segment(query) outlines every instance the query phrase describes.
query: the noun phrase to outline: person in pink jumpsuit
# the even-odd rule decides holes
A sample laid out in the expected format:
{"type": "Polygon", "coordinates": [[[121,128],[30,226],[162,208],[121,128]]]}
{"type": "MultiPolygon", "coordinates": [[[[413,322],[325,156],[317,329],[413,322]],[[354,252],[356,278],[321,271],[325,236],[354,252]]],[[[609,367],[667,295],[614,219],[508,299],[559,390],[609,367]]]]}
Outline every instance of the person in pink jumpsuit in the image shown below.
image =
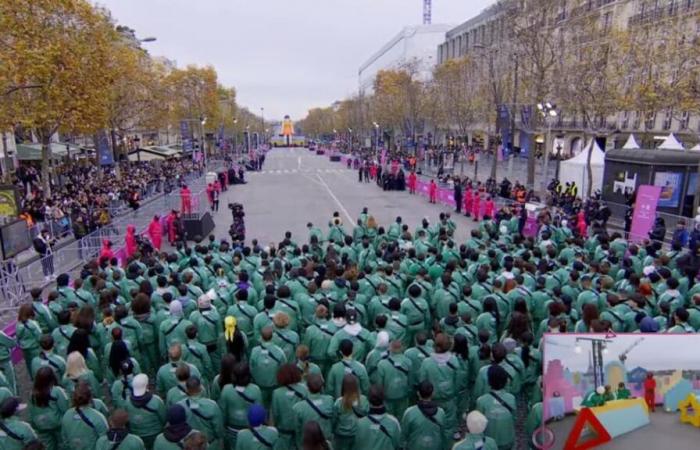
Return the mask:
{"type": "Polygon", "coordinates": [[[409,194],[414,194],[416,193],[417,183],[417,176],[414,170],[409,174],[408,179],[409,194]]]}
{"type": "Polygon", "coordinates": [[[464,206],[465,216],[468,217],[471,215],[473,200],[473,194],[471,185],[468,185],[464,193],[464,206]]]}
{"type": "Polygon", "coordinates": [[[207,186],[206,193],[207,191],[207,197],[210,205],[210,209],[213,211],[214,207],[213,202],[214,204],[214,196],[215,186],[211,183],[210,182],[207,186]]]}
{"type": "Polygon", "coordinates": [[[191,192],[189,188],[185,185],[183,185],[180,191],[181,199],[181,210],[183,214],[187,214],[192,212],[192,201],[191,192]]]}
{"type": "Polygon", "coordinates": [[[114,259],[114,254],[111,248],[112,246],[112,242],[107,239],[103,239],[102,243],[102,247],[100,252],[99,259],[100,262],[105,261],[110,261],[113,257],[114,259]]]}
{"type": "Polygon", "coordinates": [[[476,191],[474,195],[472,207],[472,215],[476,223],[480,220],[480,213],[481,203],[480,192],[476,191]]]}
{"type": "Polygon", "coordinates": [[[160,251],[162,244],[162,226],[160,220],[160,218],[157,214],[150,223],[147,230],[148,236],[155,251],[160,251]]]}
{"type": "Polygon", "coordinates": [[[437,199],[437,185],[434,180],[431,179],[429,187],[429,202],[432,203],[436,203],[437,199]]]}
{"type": "Polygon", "coordinates": [[[495,204],[491,196],[488,196],[485,202],[484,207],[484,217],[489,217],[487,218],[493,219],[494,218],[495,208],[495,204]]]}
{"type": "Polygon", "coordinates": [[[129,258],[135,254],[137,250],[137,243],[135,233],[135,229],[134,225],[128,225],[125,239],[126,249],[126,257],[129,258]]]}
{"type": "Polygon", "coordinates": [[[587,226],[584,213],[582,209],[577,215],[577,229],[579,233],[582,237],[587,237],[587,226]]]}

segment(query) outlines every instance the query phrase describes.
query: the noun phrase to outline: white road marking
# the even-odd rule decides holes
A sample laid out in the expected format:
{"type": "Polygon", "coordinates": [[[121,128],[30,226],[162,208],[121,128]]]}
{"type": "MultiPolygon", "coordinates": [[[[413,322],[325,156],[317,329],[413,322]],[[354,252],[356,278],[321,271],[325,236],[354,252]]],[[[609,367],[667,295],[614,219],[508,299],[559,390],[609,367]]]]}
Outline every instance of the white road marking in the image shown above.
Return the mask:
{"type": "Polygon", "coordinates": [[[351,224],[355,221],[353,219],[344,206],[332,191],[328,185],[323,179],[319,173],[317,176],[322,185],[337,204],[342,212],[348,220],[348,223],[351,224]]]}
{"type": "Polygon", "coordinates": [[[300,155],[298,158],[298,165],[297,169],[301,169],[301,165],[302,159],[300,155]]]}

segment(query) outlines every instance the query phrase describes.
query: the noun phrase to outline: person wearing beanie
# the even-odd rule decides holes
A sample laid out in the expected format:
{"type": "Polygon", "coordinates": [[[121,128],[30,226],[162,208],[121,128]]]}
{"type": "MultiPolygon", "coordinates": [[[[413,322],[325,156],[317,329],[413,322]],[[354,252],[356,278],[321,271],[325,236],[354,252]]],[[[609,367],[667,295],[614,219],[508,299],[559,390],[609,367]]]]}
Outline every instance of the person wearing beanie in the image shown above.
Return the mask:
{"type": "Polygon", "coordinates": [[[401,422],[402,442],[402,447],[406,450],[439,449],[445,448],[446,444],[443,440],[442,428],[445,420],[445,414],[443,409],[438,406],[432,399],[434,387],[430,381],[424,380],[416,388],[418,401],[415,406],[408,408],[402,416],[401,422]]]}
{"type": "Polygon", "coordinates": [[[134,377],[132,385],[132,393],[123,404],[124,410],[128,413],[130,420],[130,431],[141,438],[147,448],[151,448],[156,438],[162,430],[166,419],[166,412],[165,405],[162,399],[156,395],[148,392],[148,385],[149,379],[147,375],[143,374],[139,374],[134,377]]]}
{"type": "Polygon", "coordinates": [[[199,378],[195,377],[190,377],[185,384],[185,388],[187,397],[179,402],[186,410],[188,424],[194,429],[204,434],[211,448],[219,448],[223,438],[223,420],[221,410],[215,401],[208,398],[204,395],[202,384],[199,378]]]}
{"type": "Polygon", "coordinates": [[[642,333],[659,333],[659,326],[658,322],[651,317],[645,315],[641,320],[639,324],[639,331],[642,333]]]}
{"type": "Polygon", "coordinates": [[[333,365],[329,371],[326,386],[326,393],[333,396],[333,398],[338,398],[342,392],[342,388],[343,378],[345,374],[349,373],[355,376],[358,380],[361,392],[365,395],[369,388],[369,378],[365,366],[360,362],[353,358],[353,342],[348,339],[341,341],[339,349],[341,354],[342,359],[333,365]]]}
{"type": "Polygon", "coordinates": [[[187,417],[185,408],[179,404],[175,404],[168,408],[165,416],[167,424],[162,433],[158,434],[153,445],[153,450],[182,450],[186,438],[196,431],[187,423],[187,417]]]}
{"type": "Polygon", "coordinates": [[[433,399],[445,412],[445,419],[443,433],[445,441],[449,443],[457,429],[456,398],[460,382],[458,378],[461,373],[459,361],[450,351],[452,346],[449,337],[444,334],[438,334],[435,339],[434,352],[422,361],[418,376],[418,381],[430,381],[435,388],[433,399]]]}
{"type": "Polygon", "coordinates": [[[179,300],[172,300],[169,306],[169,315],[166,319],[162,321],[159,327],[159,349],[161,355],[166,355],[168,347],[177,342],[184,345],[187,340],[186,331],[187,327],[193,324],[189,320],[183,318],[183,307],[179,300]]]}
{"type": "Polygon", "coordinates": [[[277,386],[276,374],[280,367],[287,362],[284,351],[272,341],[273,333],[273,327],[267,326],[261,330],[261,344],[253,348],[250,357],[250,370],[253,378],[262,391],[263,397],[263,405],[269,407],[271,401],[272,393],[277,386]]]}
{"type": "Polygon", "coordinates": [[[389,352],[386,357],[379,362],[377,369],[378,384],[384,387],[384,392],[387,411],[393,416],[398,418],[402,417],[408,405],[410,388],[410,377],[412,366],[412,362],[403,353],[403,343],[399,340],[395,340],[391,342],[389,352]]]}
{"type": "Polygon", "coordinates": [[[279,433],[275,427],[265,425],[267,411],[261,404],[252,404],[249,408],[247,413],[249,428],[243,430],[238,433],[234,450],[267,450],[271,448],[278,448],[276,445],[279,437],[279,433]]]}
{"type": "Polygon", "coordinates": [[[357,433],[355,439],[355,448],[366,450],[380,450],[399,449],[401,444],[401,427],[397,419],[393,416],[387,413],[384,403],[384,394],[381,386],[375,385],[370,388],[368,397],[370,406],[368,415],[359,419],[357,426],[357,433]]]}
{"type": "Polygon", "coordinates": [[[488,423],[485,432],[486,436],[493,438],[500,450],[512,449],[515,439],[515,428],[514,417],[516,410],[516,404],[515,397],[504,389],[508,381],[508,373],[504,368],[499,365],[491,365],[488,370],[488,380],[490,391],[477,399],[475,408],[487,417],[488,423]]]}
{"type": "MultiPolygon", "coordinates": [[[[353,310],[349,310],[345,316],[347,323],[339,330],[333,336],[329,345],[327,353],[329,358],[333,361],[338,361],[341,357],[339,350],[340,343],[344,340],[350,340],[353,345],[353,359],[357,361],[364,361],[368,352],[373,347],[370,341],[371,336],[370,332],[361,326],[362,325],[358,322],[357,311],[353,310]]],[[[341,304],[335,306],[343,306],[341,304]]]]}
{"type": "Polygon", "coordinates": [[[298,401],[293,407],[294,415],[293,419],[296,443],[298,448],[302,448],[303,428],[305,423],[312,421],[318,422],[322,429],[325,436],[331,436],[333,431],[332,426],[335,420],[334,409],[334,401],[333,396],[322,394],[324,382],[322,377],[317,374],[309,374],[306,381],[308,392],[308,396],[302,400],[298,401]]]}
{"type": "Polygon", "coordinates": [[[223,352],[220,346],[220,338],[223,334],[223,322],[218,310],[212,307],[209,294],[204,294],[198,298],[198,309],[190,314],[189,319],[197,328],[197,340],[205,346],[206,350],[210,357],[212,366],[214,370],[218,370],[223,352]]]}
{"type": "Polygon", "coordinates": [[[96,443],[95,450],[145,450],[146,448],[142,439],[134,434],[130,434],[129,415],[124,409],[116,409],[111,415],[109,419],[109,428],[106,435],[99,438],[96,443]]]}
{"type": "Polygon", "coordinates": [[[369,378],[370,384],[378,384],[377,373],[377,366],[380,361],[388,355],[389,344],[390,342],[389,334],[383,330],[376,333],[375,344],[374,349],[369,352],[366,358],[365,363],[369,378]]]}
{"type": "Polygon", "coordinates": [[[466,416],[467,433],[463,440],[456,443],[452,448],[454,450],[498,450],[499,448],[493,438],[485,435],[484,433],[489,422],[487,418],[479,411],[472,411],[466,416]]]}
{"type": "Polygon", "coordinates": [[[21,405],[19,398],[15,397],[9,397],[0,403],[0,447],[4,450],[22,450],[26,444],[37,439],[37,434],[29,424],[21,420],[19,416],[21,405]]]}

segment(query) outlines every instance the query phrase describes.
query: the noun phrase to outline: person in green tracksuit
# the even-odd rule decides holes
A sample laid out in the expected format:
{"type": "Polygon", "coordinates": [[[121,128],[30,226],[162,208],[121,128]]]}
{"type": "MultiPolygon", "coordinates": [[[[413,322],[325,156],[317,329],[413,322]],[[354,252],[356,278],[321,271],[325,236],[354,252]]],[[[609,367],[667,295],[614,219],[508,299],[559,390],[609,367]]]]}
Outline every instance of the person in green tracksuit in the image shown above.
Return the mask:
{"type": "Polygon", "coordinates": [[[241,431],[238,436],[235,450],[265,450],[273,448],[277,448],[276,444],[279,437],[278,431],[273,427],[264,425],[266,417],[266,409],[261,405],[255,404],[250,406],[247,414],[249,426],[249,428],[241,431]]]}
{"type": "Polygon", "coordinates": [[[468,435],[467,433],[464,439],[456,443],[452,448],[452,450],[498,450],[498,447],[494,439],[484,434],[488,424],[488,420],[480,411],[472,411],[467,416],[466,420],[468,435]]]}
{"type": "Polygon", "coordinates": [[[358,420],[357,431],[354,444],[354,449],[359,450],[378,450],[399,449],[401,442],[401,428],[397,419],[393,416],[387,413],[384,404],[384,397],[382,387],[375,385],[370,388],[369,397],[369,402],[370,408],[367,416],[358,420]]]}
{"type": "Polygon", "coordinates": [[[7,380],[8,386],[13,395],[17,395],[16,377],[13,362],[12,364],[11,354],[12,350],[17,346],[16,340],[7,335],[4,331],[0,330],[0,370],[5,376],[7,380]]]}
{"type": "Polygon", "coordinates": [[[187,341],[186,330],[192,323],[187,319],[183,319],[183,307],[179,300],[172,300],[169,306],[169,317],[162,322],[159,327],[159,336],[158,341],[160,353],[162,355],[166,354],[167,350],[172,344],[177,342],[184,345],[187,341]]]}
{"type": "Polygon", "coordinates": [[[61,419],[69,407],[68,397],[63,389],[59,387],[55,373],[50,367],[41,367],[36,373],[34,379],[33,393],[30,399],[29,408],[29,415],[30,423],[39,436],[39,440],[44,444],[47,450],[57,450],[62,447],[61,442],[61,419]]]}
{"type": "Polygon", "coordinates": [[[166,416],[167,425],[157,437],[153,446],[153,450],[182,450],[184,447],[184,443],[187,438],[197,432],[187,423],[185,409],[181,404],[176,404],[171,406],[167,409],[166,416]]]}
{"type": "Polygon", "coordinates": [[[17,339],[19,347],[21,348],[28,373],[31,374],[31,364],[34,358],[40,353],[39,340],[42,334],[39,324],[34,320],[35,316],[32,304],[25,303],[19,307],[15,335],[17,339]]]}
{"type": "Polygon", "coordinates": [[[144,442],[137,435],[129,433],[129,416],[127,412],[122,409],[117,409],[111,415],[109,419],[109,428],[106,435],[99,438],[95,446],[95,450],[145,450],[144,442]]]}
{"type": "Polygon", "coordinates": [[[152,448],[154,442],[165,424],[165,405],[161,398],[149,392],[148,391],[148,376],[144,374],[139,374],[135,376],[132,384],[133,388],[132,393],[124,403],[123,407],[128,412],[130,420],[130,431],[142,439],[146,448],[152,448]]]}
{"type": "Polygon", "coordinates": [[[19,418],[17,414],[19,411],[20,402],[18,397],[9,397],[0,404],[0,448],[4,450],[21,450],[30,442],[37,439],[37,435],[30,425],[19,418]]]}
{"type": "Polygon", "coordinates": [[[454,355],[450,353],[451,345],[448,335],[440,334],[436,336],[434,347],[434,352],[428,357],[423,360],[419,373],[419,381],[427,380],[432,382],[436,390],[433,399],[445,412],[445,419],[443,432],[445,441],[448,442],[453,438],[457,428],[456,405],[455,399],[457,395],[459,384],[458,376],[460,373],[459,363],[454,355]]]}
{"type": "Polygon", "coordinates": [[[221,391],[218,404],[222,412],[223,424],[225,428],[225,441],[227,450],[234,450],[236,446],[236,441],[238,433],[248,425],[247,416],[247,412],[250,405],[257,403],[262,403],[262,394],[260,388],[252,382],[250,371],[248,364],[246,361],[235,363],[233,370],[233,384],[226,384],[221,391]]]}
{"type": "Polygon", "coordinates": [[[395,340],[391,342],[389,352],[384,359],[380,361],[377,367],[377,372],[378,384],[384,387],[384,393],[387,412],[395,417],[402,417],[408,405],[410,388],[409,379],[412,368],[412,363],[410,359],[403,354],[403,346],[401,340],[395,340]]]}
{"type": "Polygon", "coordinates": [[[30,292],[32,299],[32,307],[35,314],[35,318],[41,329],[42,333],[50,333],[57,325],[56,319],[50,309],[43,303],[42,294],[42,288],[33,288],[30,292]]]}
{"type": "Polygon", "coordinates": [[[106,419],[102,413],[91,407],[93,397],[89,385],[81,381],[77,385],[73,394],[72,401],[73,407],[67,410],[61,421],[62,439],[63,445],[72,450],[93,450],[97,441],[101,436],[105,435],[108,429],[108,425],[106,419]]]}
{"type": "Polygon", "coordinates": [[[65,371],[66,362],[61,356],[57,355],[53,352],[54,342],[52,336],[49,334],[43,334],[39,340],[41,351],[31,362],[31,377],[33,378],[41,367],[49,367],[54,371],[58,379],[62,378],[65,371]]]}
{"type": "Polygon", "coordinates": [[[624,400],[632,398],[632,395],[629,389],[627,389],[624,382],[620,382],[618,386],[618,388],[616,392],[616,399],[619,400],[624,400]]]}
{"type": "Polygon", "coordinates": [[[333,433],[335,438],[333,445],[334,450],[349,450],[353,449],[355,437],[357,433],[357,423],[360,418],[366,416],[369,411],[369,404],[367,398],[361,394],[357,378],[351,374],[347,374],[343,377],[342,394],[334,403],[334,414],[333,433]]]}
{"type": "Polygon", "coordinates": [[[203,392],[201,381],[196,377],[191,377],[186,383],[187,398],[180,401],[179,404],[185,407],[187,414],[187,421],[193,429],[199,431],[205,435],[211,448],[220,448],[223,437],[223,424],[221,411],[216,402],[203,396],[203,392]]]}
{"type": "Polygon", "coordinates": [[[308,390],[306,386],[302,381],[302,373],[295,364],[288,363],[280,367],[277,376],[277,380],[279,387],[274,391],[272,396],[271,413],[272,424],[275,425],[279,433],[279,438],[276,445],[276,450],[290,450],[295,448],[294,423],[288,419],[294,415],[293,407],[296,403],[305,399],[308,395],[308,390]]]}
{"type": "Polygon", "coordinates": [[[508,372],[502,367],[498,365],[491,365],[488,370],[488,380],[490,391],[478,398],[476,402],[476,409],[486,416],[488,420],[488,424],[485,431],[486,436],[493,438],[497,445],[499,450],[508,450],[512,448],[515,440],[515,426],[514,417],[516,410],[516,404],[515,397],[505,390],[508,380],[508,372]]]}
{"type": "Polygon", "coordinates": [[[433,386],[430,381],[424,380],[417,386],[418,400],[415,406],[408,408],[403,415],[401,421],[402,443],[404,450],[441,449],[445,449],[450,447],[444,441],[442,432],[445,416],[444,410],[432,401],[433,391],[433,386]]]}
{"type": "Polygon", "coordinates": [[[326,393],[336,398],[341,395],[343,377],[347,372],[357,377],[362,392],[367,394],[369,387],[369,378],[366,370],[363,364],[353,359],[353,342],[347,338],[340,342],[339,349],[342,356],[342,360],[334,364],[331,368],[328,374],[328,380],[326,384],[326,393]]]}
{"type": "Polygon", "coordinates": [[[539,432],[537,436],[535,436],[535,431],[543,426],[543,402],[538,402],[533,404],[528,414],[525,425],[525,434],[528,438],[529,444],[528,448],[533,449],[542,448],[542,446],[536,446],[533,440],[537,439],[538,442],[542,443],[541,441],[543,437],[539,432]]]}
{"type": "Polygon", "coordinates": [[[317,374],[309,374],[307,378],[307,386],[309,394],[304,400],[296,403],[293,408],[294,414],[293,421],[295,428],[295,437],[298,449],[302,447],[303,427],[306,422],[313,421],[318,422],[322,429],[325,436],[332,436],[332,426],[334,419],[334,401],[331,395],[322,395],[323,385],[323,378],[317,374]]]}
{"type": "Polygon", "coordinates": [[[269,407],[272,397],[272,393],[277,386],[276,375],[280,367],[287,362],[284,351],[278,346],[272,342],[273,332],[273,327],[267,326],[261,330],[261,343],[252,350],[250,358],[250,367],[253,378],[262,391],[263,397],[263,405],[269,407]]]}
{"type": "Polygon", "coordinates": [[[198,310],[191,313],[189,320],[196,326],[198,331],[197,335],[198,339],[206,348],[210,356],[213,370],[217,371],[220,367],[221,358],[223,353],[223,348],[220,337],[223,335],[223,320],[217,310],[211,306],[211,299],[205,294],[198,299],[198,310]]]}
{"type": "Polygon", "coordinates": [[[583,400],[581,404],[586,407],[596,407],[605,405],[605,386],[599,386],[594,390],[585,395],[583,400]]]}

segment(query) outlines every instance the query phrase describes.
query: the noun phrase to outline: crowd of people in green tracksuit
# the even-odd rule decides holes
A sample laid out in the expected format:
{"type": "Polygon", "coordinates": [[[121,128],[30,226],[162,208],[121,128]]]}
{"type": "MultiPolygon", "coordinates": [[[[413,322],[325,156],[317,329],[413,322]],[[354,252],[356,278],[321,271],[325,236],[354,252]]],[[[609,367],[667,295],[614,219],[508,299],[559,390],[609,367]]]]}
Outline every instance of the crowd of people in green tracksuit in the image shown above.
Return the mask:
{"type": "Polygon", "coordinates": [[[627,243],[620,234],[597,230],[586,236],[577,235],[560,217],[542,213],[538,236],[527,239],[520,234],[519,217],[504,207],[495,218],[485,217],[464,244],[455,241],[456,225],[445,212],[432,224],[426,219],[412,230],[398,218],[385,229],[364,209],[351,231],[335,212],[325,233],[310,223],[308,241],[297,245],[289,231],[277,245],[196,239],[192,247],[180,242],[171,253],[137,253],[124,264],[112,258],[88,262],[76,280],[62,273],[46,299],[39,288],[31,292],[33,301],[19,307],[15,337],[0,334],[0,449],[90,450],[251,449],[506,449],[532,444],[530,436],[542,422],[540,349],[544,333],[589,332],[695,332],[700,326],[700,292],[687,251],[627,243]],[[19,389],[10,352],[16,345],[21,349],[32,385],[19,389]]]}

